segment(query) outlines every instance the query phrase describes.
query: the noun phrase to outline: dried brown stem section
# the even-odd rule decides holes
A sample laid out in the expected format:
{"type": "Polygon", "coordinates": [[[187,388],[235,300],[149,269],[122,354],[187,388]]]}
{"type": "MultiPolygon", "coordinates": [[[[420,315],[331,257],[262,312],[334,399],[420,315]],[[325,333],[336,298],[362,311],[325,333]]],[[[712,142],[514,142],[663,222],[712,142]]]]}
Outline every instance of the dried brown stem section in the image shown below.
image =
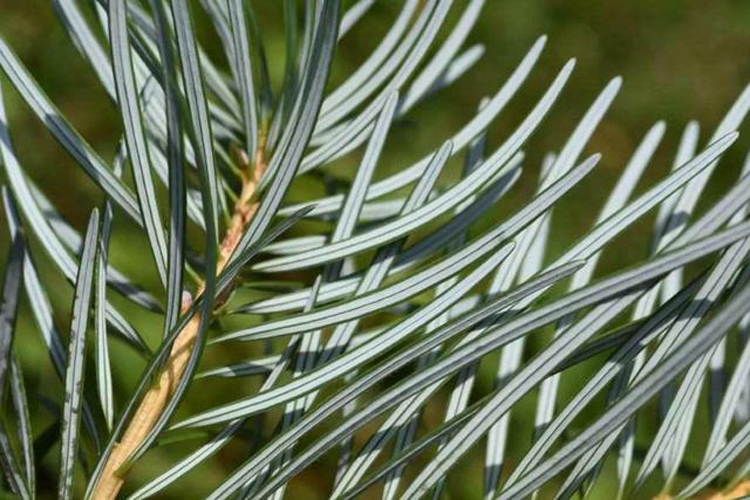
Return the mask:
{"type": "Polygon", "coordinates": [[[228,262],[229,259],[236,248],[243,233],[245,228],[253,218],[258,208],[258,202],[251,203],[265,168],[261,146],[255,154],[253,161],[254,169],[251,175],[247,175],[243,179],[243,184],[240,195],[235,203],[234,212],[224,237],[221,243],[219,256],[217,264],[217,273],[221,272],[228,262]]]}
{"type": "MultiPolygon", "coordinates": [[[[119,443],[115,445],[109,456],[92,497],[97,500],[114,500],[124,483],[128,468],[123,466],[130,455],[135,451],[151,432],[174,392],[185,370],[199,330],[201,315],[197,312],[177,336],[172,347],[169,358],[157,379],[157,383],[148,390],[134,414],[119,443]]],[[[252,219],[258,209],[258,201],[252,201],[265,167],[261,144],[253,159],[254,171],[245,173],[249,168],[249,159],[242,152],[240,162],[243,166],[243,179],[241,192],[235,204],[232,217],[220,245],[217,263],[217,274],[223,270],[236,248],[246,227],[252,219]]],[[[195,295],[199,296],[203,291],[202,284],[195,295]]],[[[189,307],[189,303],[183,305],[183,312],[189,307]]]]}

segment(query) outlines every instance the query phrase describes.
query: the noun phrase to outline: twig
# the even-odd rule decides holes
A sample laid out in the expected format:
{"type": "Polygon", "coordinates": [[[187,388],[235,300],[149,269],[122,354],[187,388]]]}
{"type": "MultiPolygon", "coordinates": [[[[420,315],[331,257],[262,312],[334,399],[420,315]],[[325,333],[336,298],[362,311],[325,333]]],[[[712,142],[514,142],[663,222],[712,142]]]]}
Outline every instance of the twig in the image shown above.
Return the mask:
{"type": "MultiPolygon", "coordinates": [[[[169,358],[157,379],[157,383],[148,390],[119,442],[113,447],[92,495],[95,500],[110,500],[115,498],[124,483],[128,468],[123,466],[129,457],[146,438],[153,428],[170,399],[184,372],[197,336],[201,319],[201,315],[196,313],[177,336],[172,347],[169,358]]],[[[246,227],[255,215],[259,203],[253,199],[261,177],[265,169],[263,154],[263,140],[256,153],[253,160],[254,170],[243,175],[242,189],[234,207],[234,212],[221,243],[217,264],[217,274],[223,270],[236,248],[246,227]]],[[[243,151],[240,155],[240,160],[244,167],[243,172],[248,172],[250,161],[243,151]]],[[[196,297],[203,293],[203,283],[198,288],[196,297]]],[[[183,313],[190,305],[190,299],[183,304],[183,313]]]]}

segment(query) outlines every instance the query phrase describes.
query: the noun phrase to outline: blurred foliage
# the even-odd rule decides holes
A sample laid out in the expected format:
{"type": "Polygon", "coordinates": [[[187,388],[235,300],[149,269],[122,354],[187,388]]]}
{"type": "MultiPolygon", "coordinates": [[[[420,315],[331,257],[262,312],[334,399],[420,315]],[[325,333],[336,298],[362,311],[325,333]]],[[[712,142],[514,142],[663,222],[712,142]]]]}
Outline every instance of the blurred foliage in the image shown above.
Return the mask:
{"type": "MultiPolygon", "coordinates": [[[[469,42],[485,45],[485,56],[461,80],[422,104],[395,128],[376,176],[397,170],[436,146],[469,119],[484,96],[494,93],[538,35],[549,34],[548,46],[528,83],[490,129],[489,143],[492,148],[517,125],[568,57],[577,57],[577,67],[563,95],[526,150],[528,168],[511,195],[503,199],[495,217],[512,212],[514,204],[529,197],[536,187],[537,166],[546,152],[557,150],[608,79],[623,75],[624,87],[587,149],[605,156],[595,172],[554,210],[549,259],[555,257],[590,226],[606,196],[641,137],[656,120],[666,119],[668,133],[641,184],[648,186],[668,172],[681,130],[691,118],[700,121],[704,142],[731,103],[750,79],[750,3],[746,0],[503,0],[489,0],[469,42]]],[[[104,158],[111,158],[122,127],[114,107],[58,23],[49,2],[40,0],[0,0],[0,31],[60,109],[104,158]]],[[[102,197],[93,184],[73,163],[7,86],[13,140],[27,171],[68,220],[82,230],[91,207],[101,204],[102,197]]],[[[35,395],[34,428],[37,435],[54,421],[42,402],[61,393],[26,307],[22,307],[18,336],[29,392],[35,395]]],[[[376,45],[394,17],[400,1],[380,0],[338,47],[331,86],[353,71],[376,45]]],[[[111,248],[111,260],[148,289],[158,291],[148,251],[134,252],[133,238],[144,238],[121,217],[111,248]]],[[[218,458],[169,490],[173,498],[198,498],[245,457],[247,443],[238,442],[224,449],[218,458]]],[[[284,65],[284,44],[280,2],[255,0],[273,77],[280,80],[284,65]]],[[[600,273],[643,259],[653,216],[642,219],[612,246],[619,251],[604,251],[600,273]]],[[[473,450],[454,473],[446,494],[455,499],[480,498],[483,449],[473,450]]],[[[204,436],[183,435],[155,450],[134,471],[134,485],[194,447],[204,436]]],[[[288,498],[322,499],[335,458],[330,456],[291,483],[288,498]]],[[[52,298],[61,332],[66,332],[72,289],[52,269],[39,251],[34,256],[46,280],[58,283],[52,298]]],[[[115,383],[123,401],[144,363],[128,351],[114,346],[115,383]]],[[[735,146],[714,176],[701,207],[736,178],[744,150],[735,146]]],[[[528,445],[532,422],[523,412],[533,413],[533,394],[528,395],[515,409],[511,447],[528,445]]],[[[194,410],[205,406],[208,397],[219,399],[237,386],[211,380],[190,393],[185,404],[194,410]]],[[[147,313],[135,310],[131,320],[156,345],[162,327],[147,313]]],[[[588,372],[586,364],[562,381],[561,400],[572,394],[588,372]]],[[[223,57],[206,19],[199,17],[201,36],[219,61],[223,57]]],[[[605,482],[600,480],[599,497],[611,499],[614,489],[614,464],[609,464],[605,482]]],[[[330,173],[347,179],[359,154],[335,163],[330,173]]],[[[495,368],[485,361],[478,382],[480,390],[490,389],[495,368]]],[[[225,349],[209,349],[207,362],[238,355],[225,349]]],[[[56,470],[57,453],[48,453],[44,463],[52,479],[56,470]]],[[[292,195],[321,186],[295,185],[292,195]]],[[[257,380],[247,381],[246,393],[257,390],[257,380]]],[[[424,419],[442,419],[442,411],[425,414],[424,419]]],[[[270,414],[264,428],[269,428],[279,416],[270,414]]],[[[7,249],[7,231],[1,230],[0,239],[7,249]]],[[[457,162],[446,177],[459,175],[457,162]]],[[[46,472],[42,467],[40,480],[43,485],[46,472]]],[[[45,495],[55,490],[51,483],[45,495]]]]}

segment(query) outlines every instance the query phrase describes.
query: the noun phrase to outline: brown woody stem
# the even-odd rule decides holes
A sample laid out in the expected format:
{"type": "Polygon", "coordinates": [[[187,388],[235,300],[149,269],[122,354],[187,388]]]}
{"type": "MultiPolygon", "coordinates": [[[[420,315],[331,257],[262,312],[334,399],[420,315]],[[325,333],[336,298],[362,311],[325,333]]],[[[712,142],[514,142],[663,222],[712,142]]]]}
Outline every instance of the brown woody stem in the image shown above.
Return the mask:
{"type": "MultiPolygon", "coordinates": [[[[92,495],[95,500],[113,500],[123,486],[127,472],[126,461],[147,437],[155,425],[183,375],[199,330],[201,317],[199,313],[194,315],[177,336],[172,347],[169,358],[157,378],[157,382],[148,390],[134,414],[120,441],[113,447],[92,495]]],[[[261,140],[261,145],[256,152],[253,160],[254,170],[248,173],[250,161],[244,153],[240,153],[244,174],[241,192],[235,204],[232,217],[220,245],[217,263],[217,274],[223,270],[236,248],[246,227],[252,219],[258,209],[258,201],[252,201],[265,167],[262,151],[263,147],[261,140]]],[[[196,297],[203,292],[202,284],[197,290],[196,297]]],[[[190,303],[183,304],[183,313],[189,307],[190,303]]]]}

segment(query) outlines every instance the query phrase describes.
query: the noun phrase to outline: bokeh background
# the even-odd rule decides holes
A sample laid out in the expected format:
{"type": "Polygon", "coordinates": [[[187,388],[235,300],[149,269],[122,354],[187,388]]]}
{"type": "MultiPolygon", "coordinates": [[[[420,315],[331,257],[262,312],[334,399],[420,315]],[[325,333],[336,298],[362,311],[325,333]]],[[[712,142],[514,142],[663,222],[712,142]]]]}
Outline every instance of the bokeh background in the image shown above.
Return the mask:
{"type": "MultiPolygon", "coordinates": [[[[559,101],[527,147],[526,171],[516,187],[484,224],[513,211],[535,191],[539,161],[547,151],[558,151],[588,106],[611,78],[621,74],[625,85],[586,151],[603,153],[603,160],[594,172],[555,209],[548,258],[553,258],[588,229],[634,148],[651,125],[665,119],[668,133],[639,185],[639,193],[668,172],[682,129],[690,119],[700,121],[702,145],[750,78],[750,2],[743,0],[489,0],[468,44],[483,43],[485,55],[464,77],[414,110],[394,129],[377,176],[398,170],[437,146],[471,117],[482,97],[495,93],[537,37],[546,33],[550,38],[541,59],[524,88],[490,128],[489,147],[494,147],[519,123],[569,57],[577,58],[576,69],[559,101]]],[[[105,159],[111,159],[122,128],[115,108],[58,23],[50,2],[39,0],[0,0],[0,31],[58,107],[105,159]]],[[[26,170],[72,225],[83,231],[90,209],[103,203],[100,192],[58,145],[1,76],[15,147],[26,170]]],[[[16,339],[32,402],[36,435],[55,424],[48,403],[61,404],[61,390],[24,302],[16,339]]],[[[338,47],[331,83],[335,85],[360,64],[386,31],[401,4],[396,0],[380,0],[338,47]]],[[[159,293],[145,239],[121,217],[111,248],[113,262],[149,290],[159,293]]],[[[247,454],[248,444],[240,441],[159,498],[201,498],[247,454]]],[[[642,219],[605,253],[599,269],[603,274],[646,257],[653,214],[642,219]]],[[[280,1],[253,1],[265,39],[273,78],[280,82],[284,65],[284,41],[280,1]]],[[[72,289],[56,271],[39,247],[32,242],[32,251],[54,305],[59,330],[67,335],[72,289]]],[[[163,443],[132,471],[135,485],[203,441],[203,435],[177,436],[175,443],[163,443]]],[[[444,498],[480,498],[482,449],[470,453],[450,479],[444,498]]],[[[216,398],[226,400],[257,389],[257,381],[203,383],[191,392],[181,414],[204,408],[216,398]]],[[[293,481],[289,498],[324,499],[336,458],[331,455],[293,481]]],[[[749,143],[745,133],[716,172],[698,210],[704,208],[734,181],[749,143]]],[[[112,346],[118,403],[122,405],[144,362],[116,343],[112,346]]],[[[534,405],[532,397],[524,399],[514,414],[511,449],[523,450],[529,442],[534,405]]],[[[53,446],[40,468],[41,498],[54,497],[58,450],[53,446]]],[[[158,318],[135,309],[129,317],[155,346],[161,330],[158,318]]],[[[220,65],[223,57],[205,16],[197,15],[201,38],[220,65]]],[[[613,498],[614,464],[609,463],[595,492],[597,498],[613,498]]],[[[575,390],[591,368],[587,365],[571,371],[563,381],[562,397],[575,390]]],[[[354,155],[332,166],[330,174],[347,178],[358,156],[354,155]]],[[[296,183],[292,196],[302,198],[321,191],[319,185],[296,183]]],[[[238,354],[216,348],[207,352],[207,366],[238,354]]],[[[641,453],[654,423],[640,419],[638,449],[641,453]]],[[[489,362],[480,372],[479,389],[492,387],[493,368],[489,362]]],[[[438,422],[441,412],[427,412],[424,418],[438,422]]],[[[1,230],[2,255],[7,247],[7,231],[1,230]]],[[[442,181],[449,182],[461,165],[454,166],[442,181]]],[[[687,457],[697,465],[699,457],[693,453],[687,457]]],[[[689,462],[681,480],[690,476],[689,462]]],[[[263,428],[272,429],[273,415],[263,428]]],[[[457,18],[455,9],[446,27],[457,18]]],[[[658,480],[644,494],[653,492],[658,480]]]]}

